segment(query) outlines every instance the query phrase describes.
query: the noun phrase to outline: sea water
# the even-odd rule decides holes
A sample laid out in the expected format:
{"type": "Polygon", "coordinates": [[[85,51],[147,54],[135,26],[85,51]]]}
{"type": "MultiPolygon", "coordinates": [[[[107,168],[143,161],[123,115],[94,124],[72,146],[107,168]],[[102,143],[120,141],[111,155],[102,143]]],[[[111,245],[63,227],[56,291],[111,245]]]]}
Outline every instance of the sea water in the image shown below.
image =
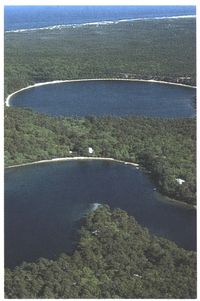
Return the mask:
{"type": "Polygon", "coordinates": [[[49,27],[60,25],[77,25],[79,26],[88,23],[95,23],[102,22],[106,23],[115,22],[126,20],[143,19],[148,18],[152,19],[156,18],[171,17],[180,17],[195,16],[196,13],[195,6],[5,6],[5,31],[9,31],[27,29],[31,29],[49,27]]]}

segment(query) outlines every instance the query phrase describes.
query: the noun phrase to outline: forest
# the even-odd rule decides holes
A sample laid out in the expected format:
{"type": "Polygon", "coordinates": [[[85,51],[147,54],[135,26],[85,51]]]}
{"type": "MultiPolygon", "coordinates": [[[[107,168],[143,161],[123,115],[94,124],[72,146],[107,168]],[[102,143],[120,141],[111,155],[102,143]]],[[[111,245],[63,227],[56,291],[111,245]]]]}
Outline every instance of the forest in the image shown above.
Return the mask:
{"type": "MultiPolygon", "coordinates": [[[[106,204],[87,214],[81,221],[81,227],[78,235],[76,250],[71,254],[62,254],[55,260],[41,258],[36,262],[24,263],[13,270],[5,268],[5,298],[169,298],[196,298],[196,253],[179,248],[173,242],[151,234],[137,223],[135,219],[120,209],[111,210],[106,204]]],[[[125,22],[119,24],[92,26],[14,33],[5,33],[5,98],[10,93],[34,83],[57,80],[89,78],[126,78],[151,79],[183,83],[191,85],[196,85],[196,38],[194,17],[193,18],[172,19],[125,22]]],[[[4,116],[5,128],[5,167],[23,163],[60,157],[90,156],[107,157],[137,163],[148,175],[161,193],[171,198],[194,206],[196,202],[196,118],[169,119],[138,117],[103,117],[87,116],[83,118],[53,117],[36,113],[28,109],[6,107],[4,116]],[[181,185],[177,182],[177,177],[186,181],[181,185]],[[94,151],[92,155],[88,153],[88,147],[92,147],[94,151]]]]}
{"type": "Polygon", "coordinates": [[[11,107],[5,109],[5,165],[7,166],[46,159],[50,159],[59,157],[82,156],[89,156],[88,151],[88,147],[92,147],[94,150],[93,156],[110,157],[121,160],[139,163],[143,167],[148,171],[151,178],[153,180],[160,192],[172,198],[194,205],[196,202],[196,118],[169,119],[129,117],[124,118],[114,117],[98,117],[91,116],[83,118],[55,117],[51,117],[38,113],[34,113],[30,110],[11,107]],[[179,178],[186,181],[181,185],[175,180],[179,178]]]}
{"type": "MultiPolygon", "coordinates": [[[[196,20],[192,18],[184,18],[182,19],[171,19],[125,22],[116,24],[65,28],[52,30],[32,31],[17,33],[5,33],[5,96],[16,90],[38,82],[67,79],[94,78],[133,78],[152,79],[184,83],[192,85],[196,84],[196,37],[195,32],[196,20]]],[[[13,108],[6,109],[5,120],[5,164],[9,165],[56,157],[70,156],[69,150],[73,152],[71,156],[80,155],[87,155],[88,146],[92,146],[95,150],[95,156],[106,156],[127,161],[137,162],[151,172],[150,176],[157,186],[160,192],[173,198],[194,205],[196,201],[196,173],[195,169],[196,153],[195,148],[196,138],[195,119],[159,120],[144,118],[105,118],[99,119],[92,116],[80,119],[60,118],[49,119],[48,117],[13,108]],[[185,179],[185,184],[181,185],[176,182],[176,178],[185,179]]]]}
{"type": "Polygon", "coordinates": [[[175,298],[183,298],[185,299],[196,298],[196,257],[194,252],[185,250],[177,247],[176,244],[168,240],[151,235],[146,228],[142,228],[133,217],[131,217],[125,212],[119,209],[112,210],[107,206],[100,206],[96,211],[92,211],[84,218],[80,232],[80,236],[76,251],[71,255],[61,254],[56,260],[52,260],[41,258],[36,262],[32,263],[24,263],[13,270],[5,269],[5,298],[112,298],[166,298],[170,299],[175,298]]]}
{"type": "Polygon", "coordinates": [[[133,78],[152,79],[183,83],[195,85],[196,79],[196,43],[195,24],[196,20],[193,18],[185,18],[181,19],[172,19],[125,22],[117,24],[65,28],[54,30],[33,31],[17,33],[5,33],[5,96],[21,88],[34,83],[57,80],[89,78],[133,78]]]}

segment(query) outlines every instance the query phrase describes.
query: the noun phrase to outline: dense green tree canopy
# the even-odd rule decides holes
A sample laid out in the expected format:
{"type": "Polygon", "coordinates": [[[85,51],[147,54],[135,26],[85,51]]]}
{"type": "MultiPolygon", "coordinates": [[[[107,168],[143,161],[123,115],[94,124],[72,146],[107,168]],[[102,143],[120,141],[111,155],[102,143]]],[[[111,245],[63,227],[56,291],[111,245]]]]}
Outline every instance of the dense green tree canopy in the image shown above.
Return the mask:
{"type": "Polygon", "coordinates": [[[195,155],[196,139],[195,129],[196,125],[196,119],[160,119],[129,117],[124,118],[110,117],[99,118],[95,117],[77,118],[50,117],[27,110],[19,109],[10,107],[5,109],[5,161],[6,165],[11,165],[57,157],[80,156],[88,156],[88,147],[91,146],[94,150],[94,156],[111,157],[121,160],[127,161],[136,162],[145,167],[151,174],[150,175],[162,193],[174,198],[194,205],[196,201],[196,173],[195,169],[196,159],[195,155]],[[175,180],[178,178],[184,179],[186,182],[181,185],[175,180]]]}
{"type": "Polygon", "coordinates": [[[51,30],[33,31],[21,33],[5,33],[5,95],[33,83],[63,79],[98,78],[110,77],[129,78],[158,79],[175,82],[182,82],[190,84],[195,84],[195,56],[195,18],[184,18],[186,19],[155,20],[127,22],[112,25],[87,26],[76,28],[67,28],[60,30],[51,30]]]}
{"type": "MultiPolygon", "coordinates": [[[[173,243],[165,239],[154,236],[137,224],[134,218],[119,209],[112,211],[106,206],[102,206],[95,211],[89,213],[83,222],[76,251],[71,256],[63,254],[56,260],[41,259],[34,263],[24,263],[13,270],[5,269],[5,298],[11,298],[187,298],[196,298],[196,253],[180,249],[173,243]]],[[[97,78],[105,77],[154,79],[191,84],[195,85],[195,18],[127,22],[114,25],[88,26],[76,28],[5,34],[5,95],[33,83],[62,79],[97,78]]],[[[30,111],[11,107],[5,109],[5,166],[58,157],[79,156],[88,156],[88,146],[94,149],[94,156],[110,157],[126,161],[137,162],[146,169],[161,192],[178,200],[192,204],[196,203],[196,148],[196,119],[160,119],[128,117],[124,118],[107,117],[101,118],[92,117],[74,118],[50,117],[30,111]],[[186,180],[181,186],[177,181],[177,177],[186,180]]]]}
{"type": "Polygon", "coordinates": [[[80,239],[76,251],[70,256],[63,254],[56,260],[49,260],[42,258],[35,263],[24,263],[13,270],[6,269],[5,276],[5,297],[8,298],[171,298],[184,298],[188,299],[196,297],[196,257],[194,252],[185,250],[177,247],[176,244],[165,239],[153,236],[149,233],[147,229],[143,228],[136,222],[134,218],[127,215],[127,213],[119,209],[111,211],[108,206],[100,206],[96,211],[90,212],[84,220],[80,233],[80,239]]]}

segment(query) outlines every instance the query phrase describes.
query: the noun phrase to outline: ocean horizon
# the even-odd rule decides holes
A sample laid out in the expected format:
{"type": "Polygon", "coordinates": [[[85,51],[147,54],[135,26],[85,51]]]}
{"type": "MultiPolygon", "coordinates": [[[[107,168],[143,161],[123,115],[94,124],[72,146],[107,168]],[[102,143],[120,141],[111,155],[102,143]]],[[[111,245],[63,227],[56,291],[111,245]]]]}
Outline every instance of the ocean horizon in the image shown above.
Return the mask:
{"type": "Polygon", "coordinates": [[[22,32],[31,30],[54,29],[60,29],[64,27],[92,25],[110,24],[115,23],[139,20],[174,18],[196,17],[196,6],[5,6],[4,11],[4,30],[7,32],[22,32]]]}

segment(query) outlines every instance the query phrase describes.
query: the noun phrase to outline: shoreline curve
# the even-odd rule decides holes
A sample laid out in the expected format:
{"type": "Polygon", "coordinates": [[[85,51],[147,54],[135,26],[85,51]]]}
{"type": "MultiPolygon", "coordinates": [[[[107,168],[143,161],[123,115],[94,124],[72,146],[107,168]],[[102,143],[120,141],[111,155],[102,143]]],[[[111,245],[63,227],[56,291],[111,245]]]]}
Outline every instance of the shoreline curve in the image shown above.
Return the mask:
{"type": "Polygon", "coordinates": [[[105,20],[93,22],[80,23],[64,24],[51,25],[43,27],[33,28],[26,28],[16,29],[6,30],[5,33],[20,33],[32,31],[45,30],[50,30],[59,29],[57,30],[68,28],[77,28],[87,26],[91,26],[108,25],[117,24],[126,22],[145,21],[163,20],[168,19],[177,19],[192,18],[196,18],[196,15],[179,15],[177,16],[167,16],[147,17],[131,18],[125,19],[109,20],[105,20]]]}
{"type": "MultiPolygon", "coordinates": [[[[140,167],[138,163],[130,162],[125,161],[107,157],[89,157],[82,156],[78,157],[66,157],[54,158],[45,160],[41,160],[27,163],[18,164],[10,166],[5,167],[5,169],[10,169],[19,167],[35,165],[39,164],[50,163],[58,162],[71,161],[91,161],[89,160],[98,161],[109,161],[119,163],[126,165],[132,166],[136,168],[137,170],[140,167]]],[[[175,204],[190,208],[197,209],[196,205],[191,205],[181,201],[173,199],[165,195],[161,195],[164,196],[167,202],[175,203],[175,204]]]]}
{"type": "Polygon", "coordinates": [[[11,105],[11,98],[15,95],[25,90],[28,90],[39,86],[43,86],[48,85],[62,83],[78,82],[97,81],[123,81],[138,82],[157,83],[179,86],[188,87],[186,88],[196,89],[196,86],[193,86],[185,84],[170,82],[163,81],[159,80],[155,80],[151,79],[150,80],[138,79],[133,79],[115,78],[97,78],[93,79],[83,79],[63,80],[57,80],[46,82],[36,83],[20,89],[8,95],[5,101],[5,105],[8,107],[12,106],[11,105]]]}
{"type": "Polygon", "coordinates": [[[139,165],[138,163],[122,161],[123,160],[118,160],[113,158],[105,157],[89,157],[82,156],[78,157],[68,157],[54,158],[45,160],[41,160],[27,163],[18,164],[10,166],[5,167],[5,169],[13,168],[18,167],[32,165],[47,163],[60,162],[65,161],[82,160],[98,160],[109,161],[122,163],[127,165],[131,165],[135,167],[139,167],[139,165]]]}

